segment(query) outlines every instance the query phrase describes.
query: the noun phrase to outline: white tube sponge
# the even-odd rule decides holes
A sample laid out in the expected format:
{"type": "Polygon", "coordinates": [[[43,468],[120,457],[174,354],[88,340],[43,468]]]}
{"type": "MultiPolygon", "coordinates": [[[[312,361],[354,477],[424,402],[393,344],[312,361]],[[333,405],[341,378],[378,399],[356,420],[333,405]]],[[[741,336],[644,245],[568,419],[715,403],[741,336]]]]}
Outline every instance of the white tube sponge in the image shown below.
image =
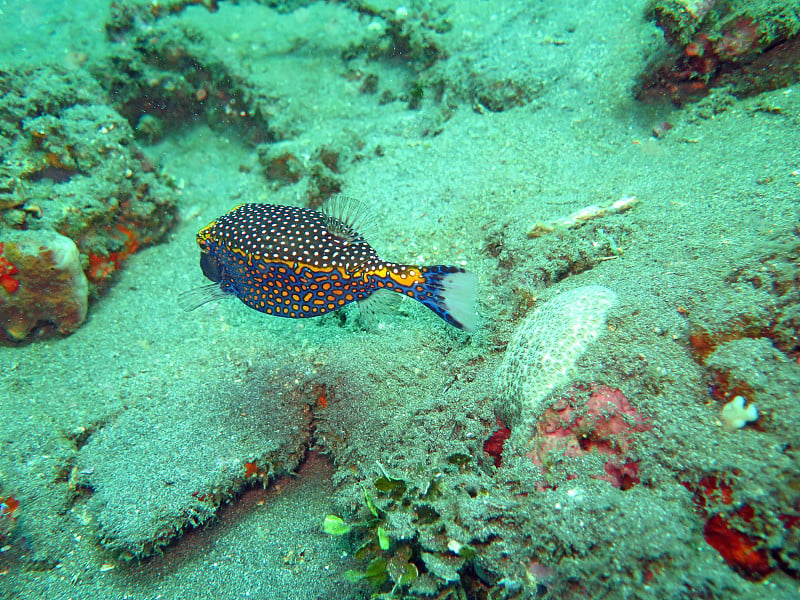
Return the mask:
{"type": "Polygon", "coordinates": [[[495,375],[495,396],[498,402],[498,411],[505,424],[510,427],[537,419],[546,408],[543,403],[550,392],[555,388],[569,382],[569,376],[578,360],[590,344],[598,338],[603,331],[608,310],[617,302],[617,296],[613,291],[603,286],[592,285],[575,289],[556,296],[535,310],[523,320],[514,333],[508,345],[504,358],[495,375]]]}

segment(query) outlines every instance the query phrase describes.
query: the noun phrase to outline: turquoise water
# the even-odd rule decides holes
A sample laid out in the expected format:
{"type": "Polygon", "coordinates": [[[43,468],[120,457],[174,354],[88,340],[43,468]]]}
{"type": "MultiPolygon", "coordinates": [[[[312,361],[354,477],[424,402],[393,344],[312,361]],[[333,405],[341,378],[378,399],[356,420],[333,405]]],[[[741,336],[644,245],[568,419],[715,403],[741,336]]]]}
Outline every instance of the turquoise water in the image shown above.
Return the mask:
{"type": "Polygon", "coordinates": [[[739,20],[735,2],[710,12],[693,42],[669,48],[641,2],[204,2],[1,2],[0,301],[0,598],[368,598],[796,598],[800,593],[800,481],[797,451],[800,167],[792,19],[775,45],[753,30],[782,14],[799,15],[796,3],[749,4],[749,20],[739,20]],[[259,202],[318,208],[335,192],[358,199],[367,213],[358,228],[381,258],[408,265],[455,265],[477,275],[476,331],[462,332],[409,298],[367,318],[355,304],[311,320],[267,316],[230,297],[183,312],[178,295],[209,283],[200,267],[196,232],[240,203],[259,202]]]}

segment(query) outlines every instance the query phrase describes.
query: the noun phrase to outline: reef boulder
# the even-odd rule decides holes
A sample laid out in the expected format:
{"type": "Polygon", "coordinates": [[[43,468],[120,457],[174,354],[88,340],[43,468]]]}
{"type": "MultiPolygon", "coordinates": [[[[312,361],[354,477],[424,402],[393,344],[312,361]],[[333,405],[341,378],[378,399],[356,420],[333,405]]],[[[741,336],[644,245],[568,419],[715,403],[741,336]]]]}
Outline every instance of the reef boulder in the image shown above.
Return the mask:
{"type": "Polygon", "coordinates": [[[5,231],[0,238],[0,269],[2,285],[0,292],[0,324],[7,338],[16,341],[24,339],[35,329],[40,328],[41,333],[53,328],[62,334],[72,333],[82,324],[87,314],[88,296],[88,282],[81,266],[80,255],[76,244],[69,238],[50,230],[29,230],[25,231],[5,231]]]}

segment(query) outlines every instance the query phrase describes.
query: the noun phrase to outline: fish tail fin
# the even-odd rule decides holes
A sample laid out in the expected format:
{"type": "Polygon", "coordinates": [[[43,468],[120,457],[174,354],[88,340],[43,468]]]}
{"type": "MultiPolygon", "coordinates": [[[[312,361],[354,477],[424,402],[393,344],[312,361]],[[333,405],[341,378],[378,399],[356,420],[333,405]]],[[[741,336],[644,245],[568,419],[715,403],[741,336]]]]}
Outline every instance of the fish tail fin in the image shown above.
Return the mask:
{"type": "Polygon", "coordinates": [[[420,274],[424,281],[421,285],[413,285],[410,289],[412,297],[430,309],[448,323],[460,329],[468,331],[474,331],[477,324],[476,304],[477,284],[477,276],[459,267],[440,265],[420,267],[420,274]]]}

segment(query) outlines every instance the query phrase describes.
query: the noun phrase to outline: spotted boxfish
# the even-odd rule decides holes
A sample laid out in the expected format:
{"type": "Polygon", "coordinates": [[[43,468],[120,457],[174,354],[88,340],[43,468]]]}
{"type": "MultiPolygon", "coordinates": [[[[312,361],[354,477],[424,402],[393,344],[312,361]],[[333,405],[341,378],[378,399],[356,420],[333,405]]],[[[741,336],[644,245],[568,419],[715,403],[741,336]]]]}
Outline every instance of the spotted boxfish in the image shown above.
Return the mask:
{"type": "Polygon", "coordinates": [[[475,309],[476,277],[462,268],[453,266],[413,266],[384,261],[357,230],[364,216],[363,206],[347,197],[335,196],[318,211],[307,208],[256,203],[241,204],[197,232],[197,242],[201,250],[200,263],[204,275],[214,283],[182,294],[180,301],[185,310],[191,310],[210,300],[232,295],[251,308],[268,314],[291,318],[308,318],[331,312],[353,302],[369,305],[377,291],[389,290],[417,300],[453,326],[469,331],[474,330],[477,320],[475,309]]]}

